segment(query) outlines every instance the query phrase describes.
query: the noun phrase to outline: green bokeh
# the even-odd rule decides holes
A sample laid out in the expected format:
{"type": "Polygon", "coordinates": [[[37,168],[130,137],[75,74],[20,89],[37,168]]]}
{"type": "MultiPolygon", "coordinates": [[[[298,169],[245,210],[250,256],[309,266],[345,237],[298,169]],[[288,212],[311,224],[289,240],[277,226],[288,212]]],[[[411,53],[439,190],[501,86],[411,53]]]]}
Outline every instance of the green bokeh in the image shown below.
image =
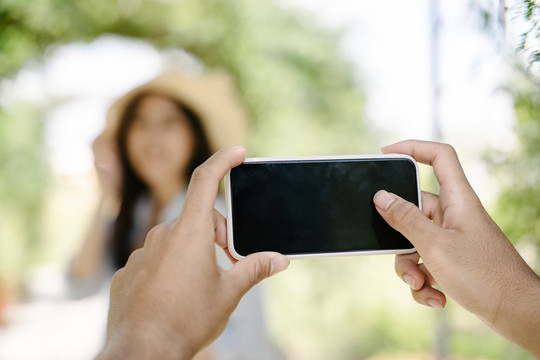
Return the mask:
{"type": "MultiPolygon", "coordinates": [[[[30,3],[18,0],[1,0],[0,7],[0,79],[9,79],[30,62],[42,63],[55,46],[76,42],[89,43],[102,35],[113,34],[149,42],[160,49],[180,48],[196,56],[210,68],[224,69],[233,75],[249,114],[251,128],[250,155],[304,155],[373,152],[373,134],[363,121],[364,94],[351,65],[340,52],[340,32],[322,28],[310,16],[285,9],[268,0],[183,0],[177,1],[37,0],[30,3]]],[[[361,359],[378,356],[388,359],[428,359],[424,354],[432,352],[436,322],[434,310],[415,305],[406,286],[395,276],[391,259],[386,257],[351,259],[308,260],[294,263],[289,272],[268,281],[266,290],[271,334],[287,358],[298,360],[302,354],[306,359],[361,359]]],[[[47,167],[44,145],[45,110],[33,104],[11,104],[0,111],[0,277],[19,278],[38,259],[59,260],[40,241],[44,196],[54,183],[47,167]]],[[[512,239],[538,242],[540,238],[539,189],[540,150],[538,93],[533,91],[518,99],[517,106],[523,150],[504,164],[510,188],[501,198],[501,222],[512,239]],[[525,161],[518,165],[517,157],[525,161]]],[[[528,359],[526,354],[485,328],[478,320],[467,318],[462,326],[463,313],[453,305],[448,312],[452,328],[450,339],[452,359],[528,359]]],[[[72,219],[78,206],[66,190],[58,207],[64,207],[52,233],[56,240],[66,234],[79,235],[84,231],[81,219],[72,219]]],[[[47,222],[54,214],[46,214],[47,222]]]]}
{"type": "MultiPolygon", "coordinates": [[[[336,153],[359,152],[367,147],[370,139],[362,122],[363,94],[355,82],[351,64],[344,60],[339,51],[340,32],[321,29],[310,17],[282,9],[269,0],[254,1],[242,0],[235,1],[197,0],[171,2],[163,1],[79,1],[39,0],[32,3],[6,0],[0,4],[0,79],[11,79],[28,64],[40,68],[59,45],[90,42],[102,35],[112,34],[149,42],[159,49],[178,48],[191,53],[211,69],[224,69],[233,76],[249,115],[251,135],[249,145],[250,155],[336,153]]],[[[0,162],[2,178],[0,182],[0,211],[7,214],[2,221],[7,223],[3,231],[0,270],[4,277],[23,277],[26,269],[45,247],[40,246],[40,212],[49,182],[44,147],[45,110],[34,104],[10,104],[0,114],[0,162]]]]}

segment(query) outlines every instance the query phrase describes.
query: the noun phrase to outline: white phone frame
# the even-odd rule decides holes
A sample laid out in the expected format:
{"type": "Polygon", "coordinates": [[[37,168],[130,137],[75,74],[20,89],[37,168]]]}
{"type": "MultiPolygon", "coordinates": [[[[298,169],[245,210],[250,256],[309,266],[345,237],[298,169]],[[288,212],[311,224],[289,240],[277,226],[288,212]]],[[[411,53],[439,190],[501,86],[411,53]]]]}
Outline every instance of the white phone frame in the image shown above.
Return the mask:
{"type": "MultiPolygon", "coordinates": [[[[348,155],[326,156],[287,157],[272,157],[246,158],[243,163],[274,162],[307,161],[330,160],[354,160],[358,159],[363,160],[396,159],[406,159],[411,161],[415,167],[417,181],[418,203],[419,208],[422,209],[419,170],[416,160],[411,156],[403,154],[379,154],[377,155],[348,155]]],[[[416,252],[415,247],[408,249],[372,250],[321,253],[312,253],[285,255],[291,259],[314,258],[318,257],[341,256],[373,255],[390,254],[406,254],[416,252]]],[[[233,231],[232,212],[231,190],[230,185],[230,170],[225,177],[225,190],[228,249],[230,253],[235,259],[239,260],[246,257],[237,253],[234,247],[233,231]]]]}

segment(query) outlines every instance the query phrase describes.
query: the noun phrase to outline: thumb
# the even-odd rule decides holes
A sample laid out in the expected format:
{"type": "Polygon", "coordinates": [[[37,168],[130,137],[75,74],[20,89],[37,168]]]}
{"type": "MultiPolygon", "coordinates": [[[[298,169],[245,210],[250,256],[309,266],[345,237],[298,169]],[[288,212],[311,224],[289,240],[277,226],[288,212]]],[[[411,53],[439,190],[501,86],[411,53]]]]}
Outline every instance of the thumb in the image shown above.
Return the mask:
{"type": "Polygon", "coordinates": [[[420,247],[427,241],[434,238],[434,234],[438,229],[421,211],[417,206],[392,193],[383,190],[379,190],[375,195],[373,200],[376,208],[379,213],[388,224],[408,239],[416,248],[420,247]]]}
{"type": "Polygon", "coordinates": [[[281,254],[273,252],[258,252],[250,255],[240,260],[227,272],[236,289],[241,292],[242,295],[259,282],[286,269],[289,264],[289,259],[285,256],[281,254]]]}

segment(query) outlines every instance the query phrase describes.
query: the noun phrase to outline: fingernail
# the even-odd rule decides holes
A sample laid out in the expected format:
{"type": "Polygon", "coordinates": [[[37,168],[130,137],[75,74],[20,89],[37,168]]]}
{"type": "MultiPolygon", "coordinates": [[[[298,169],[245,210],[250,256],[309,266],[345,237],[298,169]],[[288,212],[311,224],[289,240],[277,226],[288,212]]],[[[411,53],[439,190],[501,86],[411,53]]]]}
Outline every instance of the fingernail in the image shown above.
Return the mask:
{"type": "Polygon", "coordinates": [[[373,200],[376,207],[384,211],[386,211],[390,206],[396,199],[393,195],[384,190],[379,190],[375,195],[373,200]]]}
{"type": "Polygon", "coordinates": [[[288,268],[290,261],[286,256],[282,255],[277,255],[271,259],[271,265],[270,276],[271,276],[280,272],[283,271],[288,268]]]}
{"type": "Polygon", "coordinates": [[[440,301],[433,299],[429,299],[427,302],[428,305],[433,308],[439,309],[443,309],[442,303],[440,301]]]}
{"type": "Polygon", "coordinates": [[[412,289],[417,290],[414,282],[414,278],[411,276],[407,274],[405,275],[404,275],[403,279],[412,289]]]}

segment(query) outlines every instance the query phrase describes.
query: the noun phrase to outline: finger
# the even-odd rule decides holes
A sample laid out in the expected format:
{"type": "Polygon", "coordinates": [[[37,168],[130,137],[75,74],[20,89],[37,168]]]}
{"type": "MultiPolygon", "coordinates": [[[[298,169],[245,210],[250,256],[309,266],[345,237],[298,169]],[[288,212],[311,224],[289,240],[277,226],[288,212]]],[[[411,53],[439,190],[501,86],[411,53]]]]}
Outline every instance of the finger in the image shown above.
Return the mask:
{"type": "Polygon", "coordinates": [[[420,304],[432,307],[438,309],[443,309],[446,303],[446,296],[440,291],[426,284],[419,290],[411,290],[411,293],[415,301],[420,304]]]}
{"type": "Polygon", "coordinates": [[[397,275],[414,290],[420,290],[424,285],[425,276],[419,267],[418,262],[420,258],[417,252],[413,253],[404,255],[396,255],[395,260],[395,270],[397,275]]]}
{"type": "Polygon", "coordinates": [[[97,169],[102,171],[111,172],[115,170],[118,166],[118,162],[115,158],[113,152],[107,149],[101,148],[94,151],[94,165],[97,169]]]}
{"type": "Polygon", "coordinates": [[[394,194],[381,190],[376,193],[373,200],[378,212],[389,225],[403,235],[416,247],[420,254],[423,254],[422,249],[428,244],[431,239],[436,239],[440,233],[441,229],[431,222],[421,211],[417,206],[409,202],[394,194]]]}
{"type": "Polygon", "coordinates": [[[436,280],[432,275],[431,273],[427,268],[424,263],[420,263],[418,266],[418,269],[423,273],[424,277],[424,282],[429,284],[429,285],[433,286],[437,285],[437,281],[436,280]]]}
{"type": "Polygon", "coordinates": [[[226,218],[214,208],[214,224],[215,240],[216,244],[222,248],[226,248],[228,246],[227,241],[227,231],[226,218]]]}
{"type": "Polygon", "coordinates": [[[125,267],[125,271],[129,273],[132,268],[137,269],[141,267],[144,261],[144,248],[139,248],[131,253],[126,263],[125,267]]]}
{"type": "Polygon", "coordinates": [[[439,196],[438,195],[426,192],[422,192],[421,197],[422,195],[422,212],[430,219],[434,221],[439,225],[442,215],[440,212],[439,196]]]}
{"type": "Polygon", "coordinates": [[[281,254],[273,252],[261,252],[257,253],[251,254],[237,262],[228,272],[227,276],[229,277],[232,286],[241,296],[255,285],[264,279],[276,274],[286,269],[289,265],[289,259],[285,256],[281,254]]]}
{"type": "Polygon", "coordinates": [[[202,212],[209,212],[213,209],[218,192],[220,182],[227,172],[232,168],[239,165],[245,159],[246,153],[246,149],[240,146],[221,150],[216,153],[201,165],[194,170],[188,188],[183,212],[184,216],[193,216],[197,217],[202,212]]]}
{"type": "Polygon", "coordinates": [[[418,289],[411,289],[412,296],[418,303],[438,309],[443,309],[446,303],[446,298],[444,294],[440,290],[433,288],[436,284],[435,280],[429,271],[423,263],[417,264],[417,268],[422,274],[423,278],[423,285],[418,289]]]}
{"type": "Polygon", "coordinates": [[[136,284],[132,280],[137,278],[144,263],[144,249],[140,248],[132,252],[129,257],[124,267],[119,269],[114,275],[112,281],[111,285],[111,289],[115,288],[114,289],[120,293],[126,292],[136,284]],[[130,279],[132,281],[125,281],[130,279]]]}
{"type": "Polygon", "coordinates": [[[226,255],[233,265],[237,263],[239,261],[233,257],[230,252],[227,246],[223,250],[225,254],[226,255]]]}
{"type": "Polygon", "coordinates": [[[238,261],[230,253],[228,247],[226,218],[218,211],[214,209],[214,221],[215,241],[217,245],[221,247],[231,262],[233,265],[238,261]]]}
{"type": "Polygon", "coordinates": [[[458,187],[462,189],[464,187],[471,188],[464,173],[455,150],[451,145],[425,141],[407,140],[382,148],[383,153],[400,153],[409,155],[413,157],[418,161],[432,166],[437,180],[441,186],[458,187]]]}
{"type": "Polygon", "coordinates": [[[105,139],[106,138],[104,134],[102,134],[100,135],[94,139],[91,146],[94,153],[94,154],[107,142],[105,139]]]}

